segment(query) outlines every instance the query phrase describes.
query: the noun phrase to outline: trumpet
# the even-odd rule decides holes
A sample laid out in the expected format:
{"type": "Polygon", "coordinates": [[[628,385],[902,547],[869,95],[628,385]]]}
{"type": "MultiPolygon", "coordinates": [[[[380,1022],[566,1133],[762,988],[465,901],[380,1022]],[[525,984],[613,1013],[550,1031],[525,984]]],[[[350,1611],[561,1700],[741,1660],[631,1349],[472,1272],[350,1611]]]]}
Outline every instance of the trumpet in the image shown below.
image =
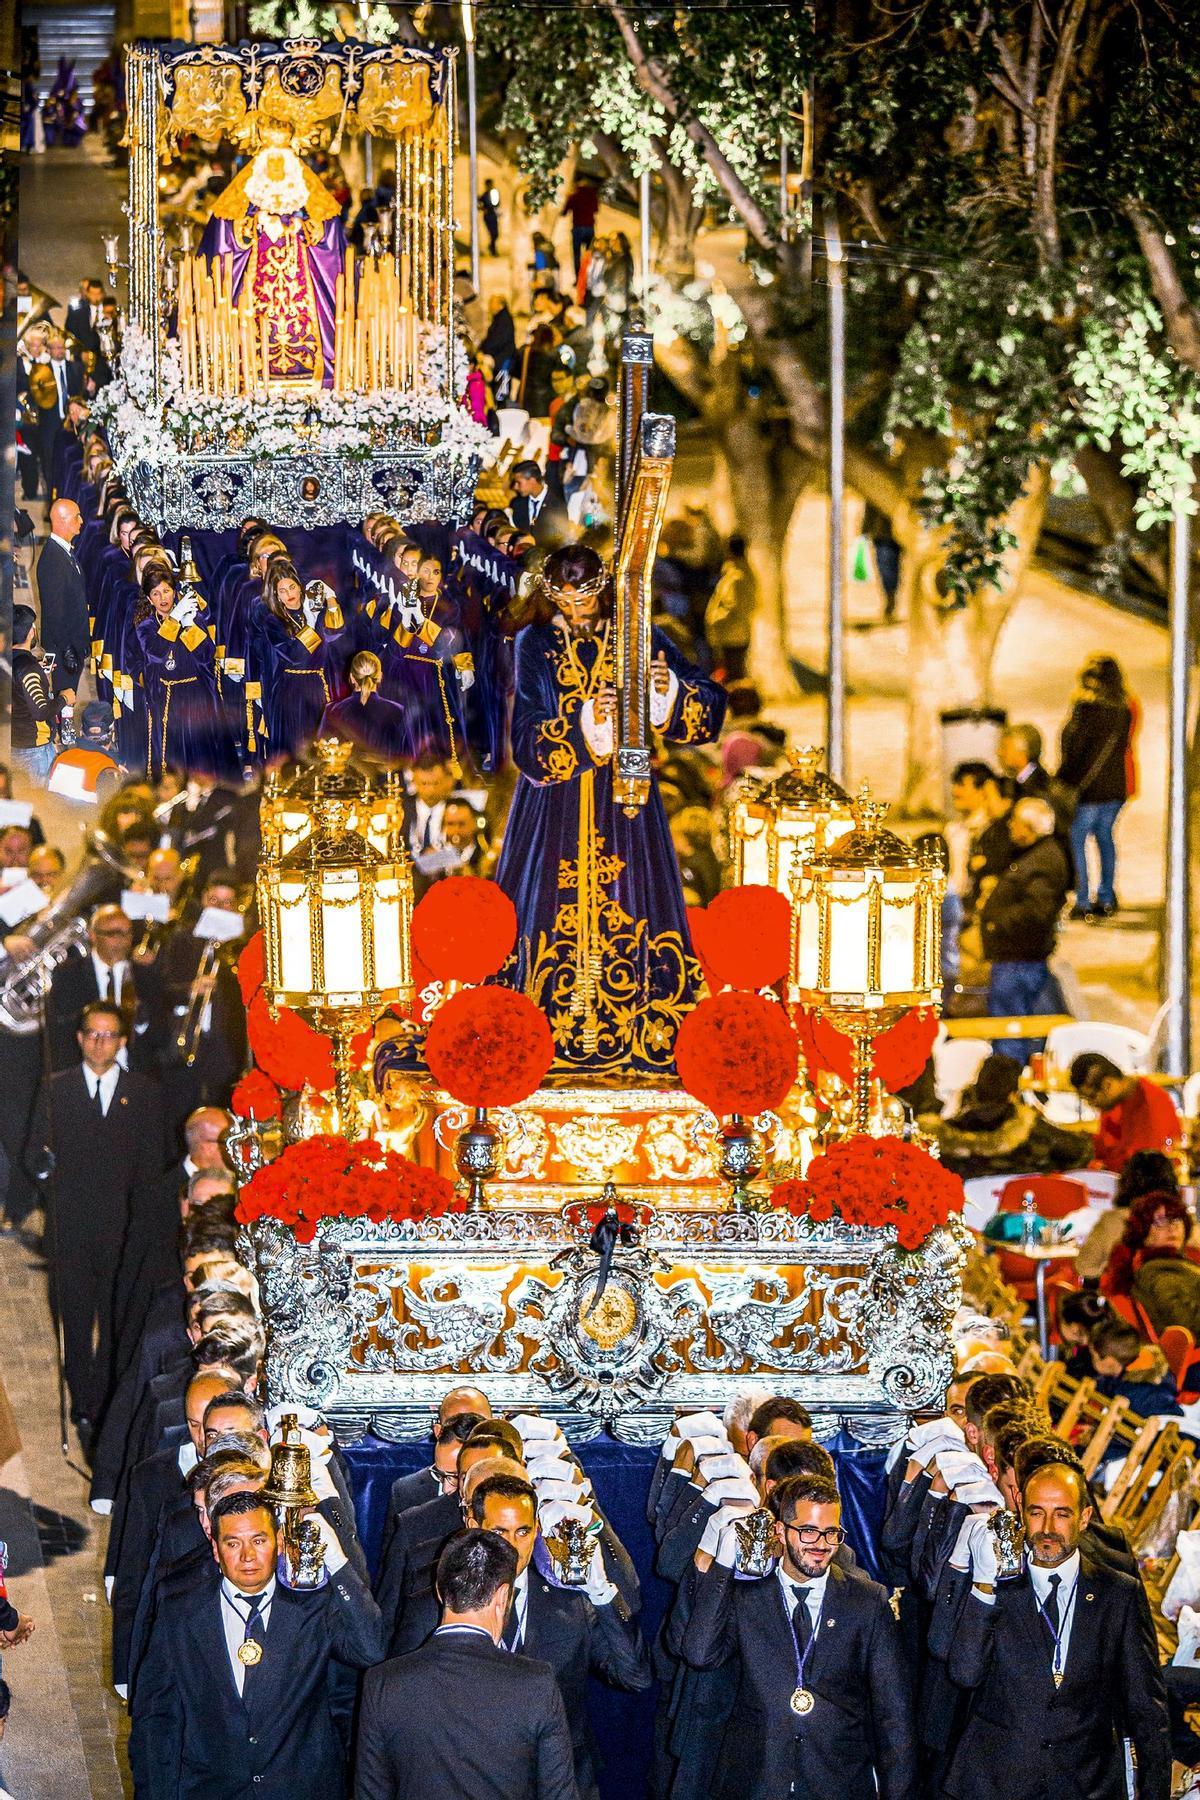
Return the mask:
{"type": "Polygon", "coordinates": [[[220,963],[220,943],[211,940],[205,942],[197,972],[193,979],[175,1043],[176,1049],[186,1067],[193,1067],[198,1055],[206,1017],[218,976],[220,963]]]}

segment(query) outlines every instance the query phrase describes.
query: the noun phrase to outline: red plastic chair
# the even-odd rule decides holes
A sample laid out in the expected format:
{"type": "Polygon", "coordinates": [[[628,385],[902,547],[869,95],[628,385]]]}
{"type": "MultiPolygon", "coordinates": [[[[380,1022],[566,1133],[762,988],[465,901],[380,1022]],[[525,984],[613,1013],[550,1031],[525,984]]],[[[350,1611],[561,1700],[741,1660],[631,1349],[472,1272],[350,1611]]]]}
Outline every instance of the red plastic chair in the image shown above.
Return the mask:
{"type": "Polygon", "coordinates": [[[1171,1325],[1164,1328],[1159,1338],[1158,1343],[1175,1378],[1177,1390],[1182,1392],[1184,1388],[1184,1376],[1196,1355],[1196,1344],[1189,1329],[1181,1325],[1171,1325]]]}
{"type": "MultiPolygon", "coordinates": [[[[1082,1184],[1063,1177],[1031,1175],[1012,1179],[1001,1189],[998,1199],[998,1211],[1020,1213],[1026,1196],[1032,1195],[1035,1210],[1042,1218],[1061,1218],[1078,1210],[1087,1203],[1087,1193],[1082,1184]]],[[[1033,1305],[1036,1299],[1036,1263],[1014,1250],[1002,1248],[998,1257],[1001,1276],[1027,1305],[1033,1305]]],[[[1046,1294],[1059,1287],[1079,1285],[1073,1259],[1063,1258],[1046,1271],[1046,1294]]],[[[1047,1308],[1053,1318],[1053,1305],[1047,1308]]]]}

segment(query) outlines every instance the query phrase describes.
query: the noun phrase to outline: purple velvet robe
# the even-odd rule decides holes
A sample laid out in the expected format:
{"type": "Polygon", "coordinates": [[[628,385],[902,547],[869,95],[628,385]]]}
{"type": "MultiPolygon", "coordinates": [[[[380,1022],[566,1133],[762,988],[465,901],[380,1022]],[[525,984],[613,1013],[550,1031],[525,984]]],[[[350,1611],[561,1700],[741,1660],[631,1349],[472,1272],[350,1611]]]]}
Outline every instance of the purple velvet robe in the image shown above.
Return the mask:
{"type": "MultiPolygon", "coordinates": [[[[322,385],[332,387],[336,304],[336,281],[344,266],[345,236],[340,218],[326,220],[320,240],[314,245],[302,245],[301,257],[308,274],[309,297],[305,303],[312,306],[323,366],[322,385]]],[[[207,257],[229,254],[232,258],[233,295],[239,301],[242,289],[253,264],[254,245],[240,246],[232,221],[210,217],[198,249],[207,257]]],[[[281,334],[285,325],[273,308],[268,308],[271,338],[271,376],[301,380],[307,372],[298,360],[285,356],[281,334]]],[[[253,224],[258,210],[250,206],[246,217],[253,224]]],[[[290,218],[283,221],[286,227],[293,223],[290,218]]]]}

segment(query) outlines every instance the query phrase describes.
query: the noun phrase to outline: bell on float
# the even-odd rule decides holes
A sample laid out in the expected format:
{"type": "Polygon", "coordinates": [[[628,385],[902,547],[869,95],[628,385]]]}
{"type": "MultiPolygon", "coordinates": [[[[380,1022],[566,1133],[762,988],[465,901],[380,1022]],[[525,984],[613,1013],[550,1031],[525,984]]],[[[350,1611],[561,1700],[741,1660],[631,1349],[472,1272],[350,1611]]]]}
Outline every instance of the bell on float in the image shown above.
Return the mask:
{"type": "Polygon", "coordinates": [[[310,1452],[303,1443],[289,1441],[293,1432],[299,1432],[295,1415],[283,1415],[280,1422],[284,1441],[272,1447],[270,1476],[262,1491],[264,1499],[281,1508],[309,1508],[317,1505],[318,1497],[312,1485],[310,1452]]]}

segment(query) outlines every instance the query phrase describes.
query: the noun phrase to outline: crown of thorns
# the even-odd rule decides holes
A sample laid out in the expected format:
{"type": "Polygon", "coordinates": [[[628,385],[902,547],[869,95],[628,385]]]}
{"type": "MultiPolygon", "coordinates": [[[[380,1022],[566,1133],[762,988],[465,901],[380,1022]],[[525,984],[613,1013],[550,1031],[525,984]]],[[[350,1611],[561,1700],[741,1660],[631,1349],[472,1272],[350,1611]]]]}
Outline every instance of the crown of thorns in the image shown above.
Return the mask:
{"type": "Polygon", "coordinates": [[[556,600],[562,598],[569,587],[574,596],[578,598],[594,597],[602,593],[608,584],[609,576],[607,569],[602,569],[598,575],[590,580],[577,583],[556,584],[548,580],[544,574],[539,575],[540,587],[550,597],[556,600]]]}

